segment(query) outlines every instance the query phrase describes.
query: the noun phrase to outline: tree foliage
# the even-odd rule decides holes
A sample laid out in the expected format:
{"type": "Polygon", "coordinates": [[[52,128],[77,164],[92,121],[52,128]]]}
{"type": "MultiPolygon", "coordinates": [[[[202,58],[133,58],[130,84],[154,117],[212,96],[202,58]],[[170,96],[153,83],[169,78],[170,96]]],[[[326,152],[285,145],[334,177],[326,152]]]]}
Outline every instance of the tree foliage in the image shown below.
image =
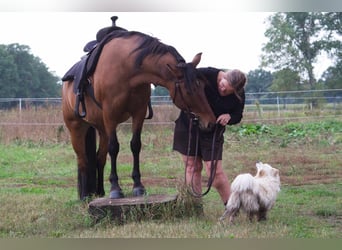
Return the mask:
{"type": "Polygon", "coordinates": [[[169,96],[169,92],[168,89],[167,89],[164,87],[159,86],[155,86],[155,88],[153,88],[152,92],[152,96],[169,96]]]}
{"type": "Polygon", "coordinates": [[[288,68],[287,68],[274,72],[273,76],[274,78],[273,83],[270,89],[270,90],[279,92],[284,91],[292,91],[299,90],[300,88],[300,78],[298,72],[292,70],[288,68]]]}
{"type": "Polygon", "coordinates": [[[60,96],[60,85],[58,84],[59,78],[48,71],[47,66],[37,57],[33,56],[30,52],[29,46],[16,44],[4,45],[0,45],[0,97],[26,98],[31,97],[31,98],[46,97],[55,97],[60,96]]]}
{"type": "Polygon", "coordinates": [[[335,67],[330,67],[323,73],[322,77],[322,81],[328,89],[338,89],[342,88],[342,60],[339,60],[335,67]]]}
{"type": "Polygon", "coordinates": [[[335,59],[336,64],[340,61],[342,60],[342,38],[341,40],[342,32],[342,12],[330,12],[332,13],[327,13],[324,15],[324,19],[322,21],[322,26],[323,30],[327,33],[325,44],[325,48],[326,50],[329,54],[331,58],[335,59]]]}
{"type": "Polygon", "coordinates": [[[250,71],[247,76],[248,80],[248,82],[246,86],[246,92],[251,92],[255,93],[264,92],[268,91],[268,89],[272,83],[273,78],[271,72],[260,69],[255,69],[257,70],[250,71]]]}
{"type": "Polygon", "coordinates": [[[342,35],[341,28],[341,13],[328,13],[306,12],[288,12],[286,13],[277,13],[269,17],[268,22],[270,27],[266,30],[265,35],[269,40],[262,49],[263,53],[262,58],[262,66],[270,66],[277,70],[287,69],[294,72],[298,72],[301,78],[301,82],[309,85],[310,89],[314,89],[318,86],[314,74],[314,64],[318,61],[318,56],[324,52],[329,53],[331,57],[338,57],[341,52],[341,43],[340,36],[342,35]]]}

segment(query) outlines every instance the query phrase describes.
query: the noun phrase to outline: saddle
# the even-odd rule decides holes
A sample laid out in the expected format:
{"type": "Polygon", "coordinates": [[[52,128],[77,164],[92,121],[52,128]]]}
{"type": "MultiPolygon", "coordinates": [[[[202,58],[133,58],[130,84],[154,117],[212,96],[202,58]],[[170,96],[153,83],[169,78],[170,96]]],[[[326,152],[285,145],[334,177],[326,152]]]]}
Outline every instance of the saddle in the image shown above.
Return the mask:
{"type": "MultiPolygon", "coordinates": [[[[76,116],[82,118],[86,117],[86,108],[85,104],[84,95],[86,93],[90,96],[98,107],[102,109],[101,104],[95,99],[93,88],[89,78],[94,72],[96,68],[98,60],[101,54],[104,45],[114,38],[116,37],[117,32],[124,32],[128,31],[120,27],[114,26],[101,29],[99,32],[102,31],[101,36],[97,35],[97,39],[102,39],[98,43],[97,40],[88,42],[83,50],[89,50],[89,52],[84,56],[68,70],[66,74],[62,77],[62,81],[73,81],[73,91],[76,96],[76,101],[74,111],[76,116]],[[81,113],[80,110],[80,104],[81,106],[81,113]]],[[[144,119],[151,119],[153,116],[153,112],[151,104],[151,100],[149,100],[148,107],[148,116],[144,119]]]]}
{"type": "Polygon", "coordinates": [[[81,60],[74,64],[66,73],[62,78],[62,81],[73,81],[73,91],[76,96],[76,102],[74,111],[76,116],[83,118],[86,116],[86,108],[84,98],[84,93],[87,93],[101,109],[101,105],[96,101],[91,84],[90,79],[89,81],[89,76],[95,71],[98,59],[100,55],[102,47],[95,46],[89,53],[81,58],[81,60]],[[79,107],[79,106],[81,103],[81,113],[79,107]]]}

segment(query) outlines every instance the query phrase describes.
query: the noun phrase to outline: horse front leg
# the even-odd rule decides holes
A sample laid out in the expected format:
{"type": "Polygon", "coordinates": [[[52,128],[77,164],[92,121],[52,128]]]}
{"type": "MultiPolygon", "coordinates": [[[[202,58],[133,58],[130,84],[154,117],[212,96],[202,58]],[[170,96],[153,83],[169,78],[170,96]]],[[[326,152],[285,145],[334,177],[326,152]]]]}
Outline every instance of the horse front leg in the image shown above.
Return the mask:
{"type": "Polygon", "coordinates": [[[117,136],[116,131],[114,131],[109,139],[109,144],[108,151],[111,158],[111,171],[109,181],[110,179],[111,187],[109,197],[109,198],[114,199],[123,198],[124,196],[121,188],[118,182],[117,167],[117,156],[119,152],[120,147],[117,136]]]}
{"type": "Polygon", "coordinates": [[[140,162],[141,141],[141,129],[137,130],[133,134],[130,144],[131,149],[133,156],[133,165],[132,178],[134,182],[133,189],[133,196],[141,196],[145,195],[146,191],[142,183],[141,183],[140,162]]]}

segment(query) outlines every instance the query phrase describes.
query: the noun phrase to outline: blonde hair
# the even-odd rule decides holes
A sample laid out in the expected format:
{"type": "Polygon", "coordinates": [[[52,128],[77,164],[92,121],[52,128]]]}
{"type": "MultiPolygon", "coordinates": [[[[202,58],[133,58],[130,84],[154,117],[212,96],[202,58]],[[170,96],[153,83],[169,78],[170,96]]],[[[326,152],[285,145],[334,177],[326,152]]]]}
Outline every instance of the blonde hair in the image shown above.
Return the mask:
{"type": "Polygon", "coordinates": [[[234,70],[230,70],[226,71],[225,77],[229,83],[230,83],[234,90],[234,93],[240,101],[242,101],[242,97],[241,96],[244,90],[244,88],[247,82],[247,79],[246,74],[241,71],[237,69],[232,69],[234,70]]]}

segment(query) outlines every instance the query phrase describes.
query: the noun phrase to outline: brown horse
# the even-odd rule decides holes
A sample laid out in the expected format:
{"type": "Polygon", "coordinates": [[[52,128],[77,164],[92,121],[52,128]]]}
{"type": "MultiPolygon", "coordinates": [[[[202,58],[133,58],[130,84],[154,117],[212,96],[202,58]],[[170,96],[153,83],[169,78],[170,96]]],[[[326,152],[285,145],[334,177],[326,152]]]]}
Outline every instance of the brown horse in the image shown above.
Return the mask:
{"type": "Polygon", "coordinates": [[[88,111],[83,119],[75,114],[74,109],[76,101],[72,81],[63,81],[62,99],[63,117],[66,125],[70,132],[72,145],[77,157],[78,171],[78,190],[80,199],[84,199],[93,195],[103,196],[105,193],[103,183],[103,171],[107,154],[111,156],[111,170],[110,179],[111,186],[109,198],[121,198],[123,194],[118,182],[117,167],[117,157],[119,150],[119,144],[116,131],[118,125],[132,117],[132,137],[130,145],[133,156],[133,166],[132,177],[134,182],[133,189],[133,195],[138,196],[145,194],[145,189],[141,181],[139,165],[139,156],[141,148],[141,133],[151,92],[150,83],[162,86],[168,89],[175,105],[180,108],[198,116],[203,129],[209,129],[214,126],[216,119],[207,101],[204,91],[204,81],[200,80],[196,74],[196,67],[200,61],[201,54],[196,55],[191,63],[186,63],[174,47],[161,43],[158,39],[139,32],[126,32],[119,32],[104,46],[94,73],[88,77],[94,94],[84,93],[84,101],[88,111]],[[99,136],[98,149],[96,153],[96,129],[99,136]]]}

